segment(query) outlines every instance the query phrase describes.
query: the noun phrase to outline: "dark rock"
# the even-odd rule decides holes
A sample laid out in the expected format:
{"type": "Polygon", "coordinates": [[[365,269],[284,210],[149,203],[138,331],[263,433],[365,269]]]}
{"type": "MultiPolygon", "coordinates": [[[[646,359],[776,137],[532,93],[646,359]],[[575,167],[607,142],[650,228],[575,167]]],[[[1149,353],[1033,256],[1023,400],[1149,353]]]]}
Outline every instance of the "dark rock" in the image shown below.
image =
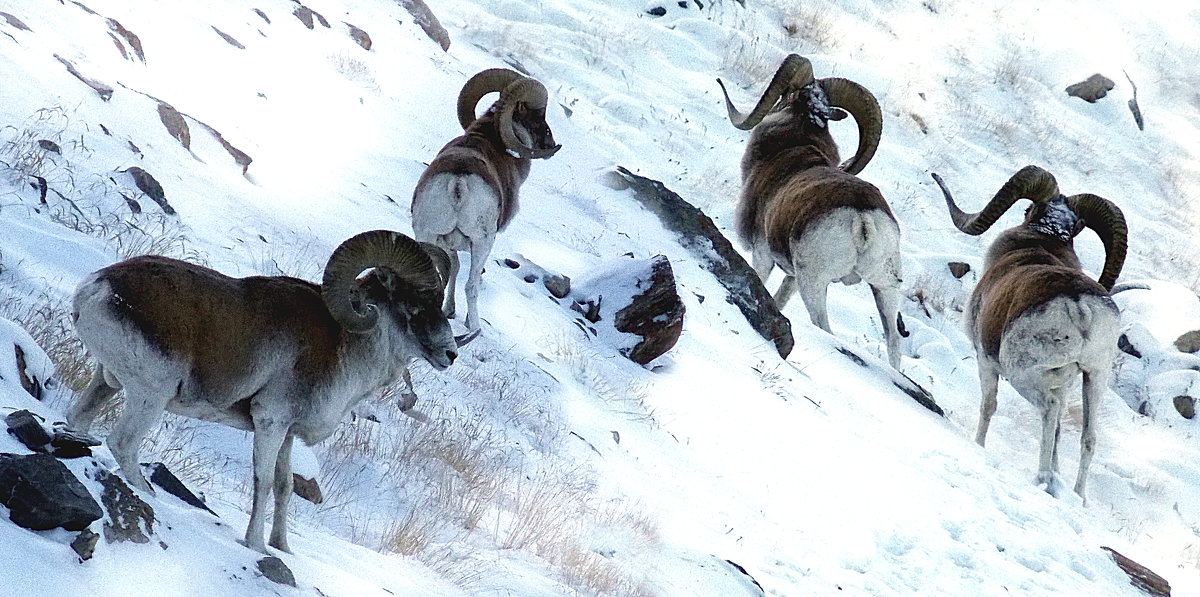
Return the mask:
{"type": "Polygon", "coordinates": [[[652,258],[650,279],[639,282],[638,287],[643,289],[642,293],[634,296],[630,304],[615,312],[614,327],[620,331],[637,335],[644,338],[629,351],[626,356],[635,362],[644,365],[671,349],[677,342],[681,334],[686,309],[677,291],[672,268],[668,259],[661,254],[652,258]]]}
{"type": "Polygon", "coordinates": [[[729,559],[725,559],[724,561],[731,566],[738,572],[743,575],[761,592],[765,595],[765,591],[759,582],[741,565],[729,559]]]}
{"type": "Polygon", "coordinates": [[[61,462],[52,456],[40,453],[29,455],[0,454],[0,502],[9,508],[11,520],[18,525],[33,530],[47,530],[58,527],[78,532],[102,516],[103,512],[84,486],[61,462]]]}
{"type": "Polygon", "coordinates": [[[61,154],[61,148],[56,142],[46,139],[41,139],[37,141],[37,143],[41,149],[57,154],[61,154]]]}
{"type": "Polygon", "coordinates": [[[85,561],[91,559],[100,536],[89,529],[84,529],[79,534],[70,544],[71,548],[80,556],[81,560],[85,561]]]}
{"type": "Polygon", "coordinates": [[[303,4],[294,9],[293,14],[310,30],[314,29],[314,12],[303,4]]]}
{"type": "Polygon", "coordinates": [[[225,139],[221,133],[212,127],[200,121],[195,121],[199,124],[213,136],[218,142],[233,158],[235,162],[242,167],[243,174],[247,173],[248,167],[253,160],[249,155],[234,146],[225,139]]]}
{"type": "Polygon", "coordinates": [[[154,514],[152,507],[135,494],[133,490],[118,476],[105,469],[99,469],[96,479],[102,486],[101,501],[107,513],[107,519],[104,524],[103,531],[106,542],[129,541],[135,543],[148,543],[153,532],[154,514]]]}
{"type": "Polygon", "coordinates": [[[11,14],[0,11],[0,18],[2,18],[11,26],[24,31],[31,31],[31,29],[21,20],[11,14]]]}
{"type": "Polygon", "coordinates": [[[1193,353],[1200,350],[1200,330],[1194,330],[1183,334],[1174,341],[1174,345],[1179,351],[1187,353],[1193,353]]]}
{"type": "Polygon", "coordinates": [[[679,7],[683,8],[685,9],[689,7],[687,0],[679,0],[677,3],[679,7]]]}
{"type": "Polygon", "coordinates": [[[650,9],[645,12],[648,14],[659,17],[664,16],[668,13],[664,7],[658,6],[660,7],[655,7],[650,9]]]}
{"type": "Polygon", "coordinates": [[[56,423],[53,428],[53,437],[50,443],[50,453],[57,458],[65,459],[92,456],[91,448],[102,444],[99,440],[89,435],[74,431],[66,427],[64,423],[56,423]]]}
{"type": "Polygon", "coordinates": [[[260,17],[268,24],[272,23],[269,18],[262,10],[258,9],[253,9],[253,13],[254,12],[260,17]]]}
{"type": "Polygon", "coordinates": [[[1107,551],[1120,568],[1131,578],[1130,584],[1149,595],[1153,597],[1171,597],[1170,584],[1166,579],[1111,548],[1102,546],[1101,549],[1107,551]]]}
{"type": "MultiPolygon", "coordinates": [[[[923,407],[940,416],[944,416],[944,410],[938,405],[930,392],[918,384],[908,376],[889,367],[884,371],[891,378],[892,384],[923,407]]],[[[860,367],[870,368],[870,364],[860,356],[845,346],[838,346],[834,348],[860,367]]]]}
{"type": "Polygon", "coordinates": [[[129,60],[129,54],[121,40],[113,33],[109,31],[109,36],[113,43],[115,48],[117,49],[123,59],[129,60]]]}
{"type": "Polygon", "coordinates": [[[182,115],[172,106],[163,102],[159,102],[157,108],[161,121],[172,136],[178,140],[185,149],[190,149],[190,132],[186,122],[182,115]]]}
{"type": "Polygon", "coordinates": [[[1115,86],[1115,82],[1098,73],[1093,75],[1086,80],[1066,87],[1066,92],[1070,95],[1084,100],[1090,103],[1095,103],[1097,100],[1106,96],[1108,91],[1112,90],[1115,86]]]}
{"type": "Polygon", "coordinates": [[[1144,131],[1144,121],[1137,99],[1137,87],[1129,76],[1127,72],[1124,72],[1132,88],[1132,96],[1130,100],[1128,100],[1127,104],[1134,118],[1136,124],[1140,130],[1144,131]]]}
{"type": "Polygon", "coordinates": [[[1184,418],[1190,420],[1195,418],[1196,412],[1196,400],[1192,396],[1180,395],[1174,398],[1173,401],[1174,406],[1179,414],[1184,418]]]}
{"type": "Polygon", "coordinates": [[[238,49],[244,50],[247,48],[231,36],[218,29],[214,26],[211,28],[223,39],[228,43],[238,49]]]}
{"type": "Polygon", "coordinates": [[[153,176],[143,169],[134,165],[126,170],[132,177],[138,189],[144,193],[157,203],[164,212],[169,215],[174,215],[176,212],[169,204],[165,198],[165,193],[162,186],[153,176]]]}
{"type": "Polygon", "coordinates": [[[550,275],[543,278],[543,285],[552,296],[558,299],[562,299],[570,294],[571,287],[570,278],[564,275],[550,275]]]}
{"type": "Polygon", "coordinates": [[[450,46],[450,39],[448,33],[423,0],[399,0],[400,4],[414,17],[414,21],[423,29],[425,33],[446,52],[450,46]]]}
{"type": "Polygon", "coordinates": [[[170,471],[166,465],[160,462],[142,464],[142,469],[150,482],[193,507],[204,510],[216,516],[215,512],[208,508],[202,499],[198,497],[191,491],[170,471]]]}
{"type": "Polygon", "coordinates": [[[635,191],[634,196],[642,205],[659,217],[663,224],[679,236],[681,245],[690,251],[704,268],[710,271],[728,292],[726,300],[739,308],[752,327],[767,340],[773,342],[780,356],[785,358],[792,350],[794,343],[789,320],[781,313],[756,273],[720,232],[710,218],[659,182],[637,175],[622,167],[618,167],[617,171],[635,191]]]}
{"type": "Polygon", "coordinates": [[[357,43],[366,50],[370,50],[373,44],[369,35],[363,30],[349,23],[345,23],[349,29],[350,37],[357,43]]]}
{"type": "Polygon", "coordinates": [[[27,410],[21,409],[13,412],[6,416],[5,421],[8,428],[8,432],[30,449],[36,452],[45,451],[52,438],[33,413],[27,410]]]}
{"type": "Polygon", "coordinates": [[[257,561],[257,566],[261,573],[268,579],[276,583],[296,587],[296,581],[293,573],[278,557],[268,556],[257,561]]]}
{"type": "MultiPolygon", "coordinates": [[[[293,472],[293,488],[294,492],[297,496],[314,504],[319,504],[323,502],[323,495],[317,480],[308,478],[293,472]]],[[[411,406],[407,409],[401,409],[406,411],[411,410],[411,406]]]]}
{"type": "Polygon", "coordinates": [[[972,270],[971,269],[970,265],[964,262],[950,262],[948,265],[950,271],[956,279],[960,279],[972,270]]]}
{"type": "Polygon", "coordinates": [[[1118,348],[1123,352],[1137,358],[1142,358],[1142,354],[1133,345],[1126,334],[1123,333],[1119,338],[1118,343],[1118,348]]]}
{"type": "Polygon", "coordinates": [[[113,32],[123,38],[134,52],[140,61],[145,62],[145,55],[139,37],[135,34],[124,27],[119,22],[114,19],[108,18],[107,23],[113,32]]]}
{"type": "Polygon", "coordinates": [[[56,54],[53,56],[67,68],[68,72],[87,85],[95,91],[103,101],[108,101],[114,92],[114,90],[111,86],[91,78],[81,73],[72,62],[56,54]]]}

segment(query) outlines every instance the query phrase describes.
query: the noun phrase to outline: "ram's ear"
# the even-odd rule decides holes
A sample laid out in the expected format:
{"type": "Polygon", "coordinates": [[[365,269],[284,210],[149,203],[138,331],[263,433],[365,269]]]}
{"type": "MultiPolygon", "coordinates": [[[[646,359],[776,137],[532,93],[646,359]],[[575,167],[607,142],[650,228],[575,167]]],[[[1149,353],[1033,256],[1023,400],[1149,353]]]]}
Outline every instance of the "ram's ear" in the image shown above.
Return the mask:
{"type": "Polygon", "coordinates": [[[845,119],[849,116],[848,112],[840,108],[832,108],[829,120],[838,121],[845,119]]]}

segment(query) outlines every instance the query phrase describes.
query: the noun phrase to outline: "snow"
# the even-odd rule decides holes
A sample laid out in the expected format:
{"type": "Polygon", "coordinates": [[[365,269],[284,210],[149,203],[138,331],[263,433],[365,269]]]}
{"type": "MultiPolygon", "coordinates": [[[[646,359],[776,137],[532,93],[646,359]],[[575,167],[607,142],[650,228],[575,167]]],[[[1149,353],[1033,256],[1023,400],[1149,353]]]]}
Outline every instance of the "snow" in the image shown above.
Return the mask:
{"type": "MultiPolygon", "coordinates": [[[[343,0],[306,1],[331,24],[305,29],[286,0],[182,2],[82,1],[86,4],[8,0],[0,7],[33,29],[0,26],[0,210],[0,316],[13,319],[48,302],[62,306],[88,272],[147,249],[203,263],[232,275],[285,274],[316,280],[331,249],[356,232],[383,227],[409,233],[411,188],[438,148],[460,132],[453,105],[462,82],[483,68],[520,65],[548,87],[548,120],[562,151],[533,165],[516,218],[491,251],[495,261],[517,256],[581,283],[627,258],[669,257],[687,313],[678,345],[644,369],[575,325],[578,315],[504,267],[489,263],[479,300],[485,330],[444,373],[417,362],[412,369],[424,423],[395,412],[395,390],[367,404],[329,440],[297,452],[296,467],[319,473],[325,504],[291,501],[292,554],[278,554],[297,576],[297,592],[260,577],[255,553],[240,545],[249,507],[249,438],[242,432],[172,417],[143,447],[143,460],[163,460],[220,515],[219,519],[164,495],[143,496],[157,511],[160,545],[100,544],[92,560],[78,562],[66,531],[30,532],[0,520],[0,587],[26,594],[275,595],[755,595],[759,590],[726,559],[742,567],[771,595],[1140,595],[1100,546],[1111,546],[1169,579],[1175,595],[1200,595],[1200,424],[1175,415],[1171,398],[1200,385],[1192,361],[1170,343],[1200,325],[1196,267],[1200,106],[1195,101],[1200,13],[1183,2],[1145,6],[1102,0],[1084,10],[1065,0],[962,4],[937,0],[704,2],[704,10],[645,0],[443,0],[432,5],[454,42],[444,54],[396,3],[343,0]],[[787,306],[797,346],[785,362],[724,299],[726,291],[630,193],[605,187],[600,176],[618,165],[660,181],[701,209],[730,236],[746,134],[729,125],[716,77],[723,78],[736,105],[751,106],[784,55],[795,50],[811,58],[817,77],[845,76],[873,90],[885,112],[882,145],[861,176],[884,191],[901,225],[906,326],[901,370],[933,395],[947,416],[935,417],[892,384],[873,302],[864,286],[830,287],[831,336],[811,326],[801,301],[787,306]],[[929,171],[944,176],[964,210],[977,211],[1009,176],[1028,163],[1049,169],[1066,195],[1090,191],[1115,201],[1130,222],[1130,251],[1121,280],[1150,286],[1116,294],[1125,331],[1145,357],[1120,356],[1113,391],[1100,406],[1099,439],[1086,505],[1073,496],[1054,499],[1035,486],[1038,414],[1005,383],[985,449],[972,442],[979,400],[973,351],[959,320],[989,242],[1022,217],[1016,208],[980,238],[956,232],[929,171]],[[135,164],[159,179],[178,217],[166,217],[120,172],[135,164]],[[1118,86],[1095,105],[1067,96],[1062,89],[1095,72],[1114,78],[1118,86]],[[155,97],[187,115],[193,143],[186,150],[160,124],[155,97]],[[146,62],[121,58],[104,19],[113,17],[142,40],[146,62]],[[107,103],[65,71],[56,53],[116,90],[107,103]],[[63,150],[35,165],[14,160],[37,139],[53,139],[63,150]],[[1136,81],[1147,130],[1139,132],[1125,105],[1132,92],[1119,69],[1136,81]],[[246,175],[198,119],[253,158],[246,175]],[[19,167],[37,170],[53,189],[44,206],[19,167]],[[350,38],[348,23],[368,31],[375,45],[366,52],[350,38]],[[945,265],[965,261],[973,271],[956,280],[945,265]],[[131,217],[123,193],[141,203],[143,214],[131,217]],[[239,51],[216,34],[214,27],[247,47],[239,51]]],[[[15,385],[10,344],[19,343],[41,371],[48,365],[28,333],[0,322],[0,406],[61,420],[71,392],[64,382],[39,403],[15,385]]],[[[1078,401],[1064,420],[1062,474],[1072,476],[1078,457],[1078,401]]],[[[1075,240],[1083,266],[1095,275],[1104,261],[1101,242],[1086,231],[1075,240]]],[[[857,144],[852,122],[830,123],[845,158],[857,144]]],[[[70,468],[114,465],[102,447],[70,468]]],[[[4,433],[0,452],[28,452],[4,433]]]]}

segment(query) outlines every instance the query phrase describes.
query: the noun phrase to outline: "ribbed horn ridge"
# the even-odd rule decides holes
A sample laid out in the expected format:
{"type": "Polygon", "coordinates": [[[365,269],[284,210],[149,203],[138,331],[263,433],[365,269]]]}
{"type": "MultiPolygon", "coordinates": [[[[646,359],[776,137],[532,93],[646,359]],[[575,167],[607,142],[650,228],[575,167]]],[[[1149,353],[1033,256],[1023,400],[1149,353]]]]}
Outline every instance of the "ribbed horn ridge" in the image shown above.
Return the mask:
{"type": "Polygon", "coordinates": [[[882,113],[876,98],[863,86],[844,78],[825,78],[818,81],[832,106],[844,109],[853,116],[858,127],[859,137],[858,147],[855,155],[839,167],[850,174],[856,174],[863,170],[872,158],[880,142],[882,130],[882,113]]]}
{"type": "Polygon", "coordinates": [[[1091,229],[1099,236],[1105,248],[1106,260],[1098,282],[1107,290],[1112,290],[1116,280],[1119,275],[1126,257],[1128,230],[1122,211],[1112,202],[1100,196],[1085,193],[1067,197],[1067,206],[1091,229]]]}
{"type": "Polygon", "coordinates": [[[477,119],[475,110],[480,99],[487,94],[495,92],[501,92],[514,82],[525,78],[524,75],[510,69],[498,68],[483,70],[469,79],[460,92],[457,104],[457,112],[459,121],[464,130],[477,119]]]}
{"type": "Polygon", "coordinates": [[[559,146],[543,149],[537,149],[524,145],[516,136],[513,125],[513,115],[518,104],[524,104],[527,109],[541,112],[543,116],[548,102],[548,92],[540,82],[531,78],[524,78],[509,84],[501,93],[501,97],[497,102],[497,125],[502,140],[507,148],[523,158],[532,159],[548,157],[558,150],[559,146]]]}
{"type": "Polygon", "coordinates": [[[964,212],[956,205],[950,192],[938,174],[931,175],[941,188],[953,222],[960,231],[973,235],[981,234],[991,227],[1017,200],[1024,198],[1029,199],[1037,203],[1044,203],[1058,196],[1058,187],[1053,175],[1042,168],[1030,165],[1023,168],[1011,177],[980,212],[973,214],[964,212]]]}
{"type": "Polygon", "coordinates": [[[448,278],[451,265],[451,259],[444,249],[434,244],[425,242],[419,242],[419,244],[434,264],[439,276],[443,290],[449,282],[448,278]]]}
{"type": "Polygon", "coordinates": [[[810,60],[796,54],[789,54],[782,63],[759,101],[749,114],[743,114],[734,106],[721,79],[717,79],[724,96],[730,121],[739,130],[749,130],[758,125],[788,88],[794,85],[803,86],[815,81],[810,60]]]}
{"type": "Polygon", "coordinates": [[[372,268],[387,268],[396,274],[402,282],[410,284],[417,293],[432,292],[440,295],[442,288],[441,279],[433,262],[420,244],[405,235],[392,231],[377,230],[358,234],[343,242],[332,254],[325,268],[322,284],[322,294],[333,317],[348,331],[360,334],[375,328],[379,315],[374,306],[365,305],[361,311],[352,302],[352,291],[356,280],[363,271],[372,268]]]}

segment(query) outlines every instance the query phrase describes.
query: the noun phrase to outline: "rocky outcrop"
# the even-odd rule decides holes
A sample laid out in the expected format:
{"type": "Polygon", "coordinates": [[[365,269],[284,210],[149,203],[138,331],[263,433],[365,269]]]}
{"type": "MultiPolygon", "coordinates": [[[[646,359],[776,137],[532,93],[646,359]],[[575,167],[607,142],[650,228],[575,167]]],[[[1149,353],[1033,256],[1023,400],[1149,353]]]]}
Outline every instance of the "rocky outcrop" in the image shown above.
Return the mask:
{"type": "Polygon", "coordinates": [[[637,286],[642,292],[634,296],[628,304],[616,312],[613,326],[619,331],[639,336],[642,340],[623,354],[635,362],[644,365],[670,350],[677,342],[681,334],[686,310],[677,290],[674,275],[669,261],[663,254],[653,258],[648,279],[638,281],[637,286]]]}
{"type": "Polygon", "coordinates": [[[726,300],[737,307],[756,331],[774,344],[780,356],[786,358],[794,346],[790,322],[779,310],[758,276],[728,240],[721,233],[709,217],[659,182],[633,173],[621,166],[615,171],[634,192],[634,197],[661,220],[664,226],[678,235],[681,244],[692,253],[703,267],[712,273],[728,292],[726,300]]]}

